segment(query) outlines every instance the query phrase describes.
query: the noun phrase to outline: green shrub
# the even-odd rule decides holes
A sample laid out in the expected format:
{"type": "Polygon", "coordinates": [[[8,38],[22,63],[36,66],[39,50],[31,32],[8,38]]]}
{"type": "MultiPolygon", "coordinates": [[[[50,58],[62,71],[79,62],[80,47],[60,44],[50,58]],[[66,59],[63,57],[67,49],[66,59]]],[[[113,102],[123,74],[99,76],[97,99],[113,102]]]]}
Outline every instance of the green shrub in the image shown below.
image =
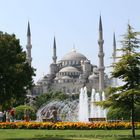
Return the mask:
{"type": "Polygon", "coordinates": [[[21,106],[17,106],[15,109],[15,119],[20,120],[24,120],[25,113],[26,109],[29,113],[29,116],[31,120],[35,120],[36,119],[36,115],[35,110],[33,107],[25,105],[20,105],[21,106]]]}

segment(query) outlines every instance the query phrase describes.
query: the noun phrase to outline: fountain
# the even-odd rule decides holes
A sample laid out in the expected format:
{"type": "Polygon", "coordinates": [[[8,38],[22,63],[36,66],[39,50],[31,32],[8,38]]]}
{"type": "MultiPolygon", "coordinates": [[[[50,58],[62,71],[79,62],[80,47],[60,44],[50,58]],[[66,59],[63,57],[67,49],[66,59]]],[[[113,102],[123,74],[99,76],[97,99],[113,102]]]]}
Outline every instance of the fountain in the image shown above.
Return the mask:
{"type": "Polygon", "coordinates": [[[45,117],[46,118],[54,106],[57,108],[58,116],[59,120],[66,121],[73,121],[88,122],[90,117],[91,117],[93,122],[95,117],[98,120],[102,119],[101,118],[105,120],[107,112],[106,110],[99,106],[97,106],[96,107],[95,102],[102,101],[106,100],[105,99],[105,94],[103,91],[100,95],[98,92],[95,92],[95,89],[92,89],[91,97],[89,100],[87,94],[87,89],[88,88],[84,87],[80,89],[79,99],[71,100],[72,99],[67,99],[63,101],[61,101],[55,100],[48,103],[42,107],[38,110],[37,115],[38,120],[36,121],[43,121],[43,117],[45,117]]]}
{"type": "Polygon", "coordinates": [[[39,109],[37,113],[37,121],[43,121],[43,119],[45,119],[49,117],[49,114],[54,106],[57,108],[58,115],[58,119],[64,121],[78,121],[78,113],[77,115],[78,109],[78,100],[74,100],[72,101],[68,99],[64,101],[59,101],[55,100],[48,103],[39,109]]]}

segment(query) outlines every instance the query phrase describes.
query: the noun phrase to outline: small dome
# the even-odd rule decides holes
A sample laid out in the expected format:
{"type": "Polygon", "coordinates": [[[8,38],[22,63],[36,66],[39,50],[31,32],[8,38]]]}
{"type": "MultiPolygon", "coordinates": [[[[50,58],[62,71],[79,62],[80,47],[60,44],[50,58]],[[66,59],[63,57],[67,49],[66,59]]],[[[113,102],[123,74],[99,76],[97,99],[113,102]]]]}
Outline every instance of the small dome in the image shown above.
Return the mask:
{"type": "Polygon", "coordinates": [[[84,62],[85,63],[90,64],[90,61],[86,59],[84,62]]]}
{"type": "Polygon", "coordinates": [[[80,73],[77,68],[69,66],[67,67],[62,68],[59,72],[76,72],[80,73]]]}
{"type": "Polygon", "coordinates": [[[60,79],[66,80],[70,80],[73,79],[68,76],[65,76],[60,79]]]}
{"type": "Polygon", "coordinates": [[[96,75],[97,74],[99,73],[99,69],[98,68],[94,68],[93,71],[96,75]]]}
{"type": "Polygon", "coordinates": [[[89,80],[93,80],[97,78],[99,78],[99,76],[95,74],[93,74],[88,77],[89,80]]]}
{"type": "Polygon", "coordinates": [[[59,78],[57,77],[55,77],[54,80],[59,80],[59,78]]]}
{"type": "Polygon", "coordinates": [[[78,53],[74,50],[70,52],[65,55],[62,59],[63,60],[73,60],[77,61],[86,60],[87,59],[83,54],[79,53],[78,53]]]}

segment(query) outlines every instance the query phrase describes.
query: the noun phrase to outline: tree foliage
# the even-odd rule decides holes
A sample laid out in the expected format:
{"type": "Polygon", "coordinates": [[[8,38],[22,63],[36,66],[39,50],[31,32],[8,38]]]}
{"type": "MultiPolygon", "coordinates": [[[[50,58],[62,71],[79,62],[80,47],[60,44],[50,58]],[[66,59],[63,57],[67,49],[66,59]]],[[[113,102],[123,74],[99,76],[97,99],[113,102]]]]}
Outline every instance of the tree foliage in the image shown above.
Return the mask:
{"type": "Polygon", "coordinates": [[[36,97],[34,103],[33,101],[33,106],[37,109],[38,109],[43,105],[51,101],[55,100],[59,100],[64,101],[64,100],[69,98],[69,95],[64,93],[60,91],[49,91],[49,92],[42,94],[41,94],[36,97]]]}
{"type": "Polygon", "coordinates": [[[114,68],[111,74],[112,74],[112,77],[120,79],[123,81],[123,85],[122,86],[114,87],[110,87],[109,92],[109,97],[105,104],[106,107],[112,106],[113,107],[123,107],[129,109],[131,109],[133,105],[133,103],[138,104],[140,103],[140,53],[136,51],[138,50],[136,49],[140,47],[139,44],[140,42],[138,38],[137,39],[137,35],[139,35],[139,32],[133,32],[133,28],[128,24],[128,26],[127,33],[123,35],[123,40],[121,41],[122,45],[122,48],[119,50],[122,51],[122,55],[119,59],[119,61],[113,64],[113,68],[114,68]],[[132,100],[132,95],[134,98],[134,103],[132,100]]]}
{"type": "Polygon", "coordinates": [[[123,35],[123,38],[121,42],[122,46],[122,47],[120,50],[122,53],[121,57],[119,58],[118,62],[114,63],[113,65],[113,69],[112,74],[111,72],[112,77],[117,78],[122,80],[123,84],[123,85],[116,87],[110,87],[109,92],[109,96],[106,101],[103,102],[104,107],[120,108],[128,110],[132,111],[131,112],[132,123],[133,129],[132,128],[133,136],[135,136],[134,127],[135,106],[135,105],[140,103],[140,54],[138,51],[138,50],[140,47],[140,41],[137,36],[140,34],[139,32],[134,32],[132,27],[128,24],[128,26],[126,34],[123,35]]]}
{"type": "Polygon", "coordinates": [[[4,106],[2,107],[8,106],[11,104],[24,102],[24,99],[27,92],[27,89],[30,89],[33,83],[33,81],[32,77],[34,74],[34,69],[27,63],[26,58],[26,53],[22,48],[19,41],[14,34],[11,35],[7,33],[0,32],[0,105],[4,106]]]}
{"type": "MultiPolygon", "coordinates": [[[[107,119],[110,120],[121,120],[130,121],[131,120],[130,115],[131,117],[131,110],[126,109],[122,108],[114,108],[110,107],[107,114],[107,119]]],[[[135,121],[138,122],[140,121],[140,105],[136,105],[135,108],[135,121]]]]}

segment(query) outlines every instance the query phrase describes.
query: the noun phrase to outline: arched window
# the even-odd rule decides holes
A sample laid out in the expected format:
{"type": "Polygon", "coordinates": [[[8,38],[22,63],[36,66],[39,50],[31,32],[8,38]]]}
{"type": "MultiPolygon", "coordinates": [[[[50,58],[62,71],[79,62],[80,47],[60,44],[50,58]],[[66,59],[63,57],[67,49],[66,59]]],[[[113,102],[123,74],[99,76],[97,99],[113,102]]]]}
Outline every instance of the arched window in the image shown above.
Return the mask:
{"type": "Polygon", "coordinates": [[[67,61],[65,61],[65,65],[68,65],[67,61]]]}

